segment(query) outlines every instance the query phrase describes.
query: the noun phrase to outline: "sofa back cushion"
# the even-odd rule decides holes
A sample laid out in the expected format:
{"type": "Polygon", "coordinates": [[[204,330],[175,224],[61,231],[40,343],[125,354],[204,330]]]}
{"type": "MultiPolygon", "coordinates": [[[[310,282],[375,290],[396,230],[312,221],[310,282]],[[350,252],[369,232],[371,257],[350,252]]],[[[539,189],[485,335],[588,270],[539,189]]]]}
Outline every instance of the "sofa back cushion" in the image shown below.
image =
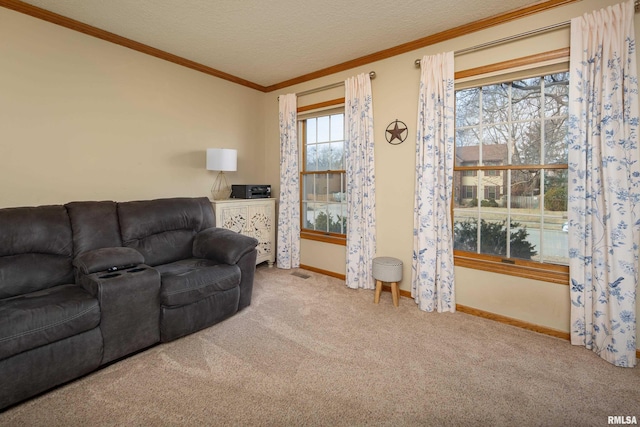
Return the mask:
{"type": "Polygon", "coordinates": [[[146,265],[154,266],[192,257],[192,248],[194,236],[200,231],[215,225],[211,203],[208,199],[204,198],[177,198],[127,202],[118,203],[118,214],[122,241],[123,245],[137,250],[144,256],[146,265]]]}
{"type": "Polygon", "coordinates": [[[117,247],[122,246],[117,213],[117,204],[112,201],[88,201],[84,202],[72,202],[65,205],[69,215],[73,234],[74,252],[74,256],[89,251],[97,249],[117,247]]]}
{"type": "Polygon", "coordinates": [[[0,299],[28,293],[67,283],[73,283],[73,269],[72,265],[73,245],[70,223],[65,206],[54,206],[26,207],[0,209],[0,299]]]}

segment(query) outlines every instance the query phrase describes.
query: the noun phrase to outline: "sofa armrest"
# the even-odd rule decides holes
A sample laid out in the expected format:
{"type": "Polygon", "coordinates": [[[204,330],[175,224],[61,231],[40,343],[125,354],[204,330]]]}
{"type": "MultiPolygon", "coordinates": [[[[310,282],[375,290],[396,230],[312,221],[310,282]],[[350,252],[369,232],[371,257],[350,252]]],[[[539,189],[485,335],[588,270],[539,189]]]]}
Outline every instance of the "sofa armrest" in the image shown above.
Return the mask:
{"type": "Polygon", "coordinates": [[[194,239],[193,248],[193,255],[198,258],[204,258],[219,261],[228,264],[233,265],[237,263],[241,257],[254,250],[259,242],[254,238],[242,235],[233,231],[227,229],[212,227],[199,232],[194,239]]]}
{"type": "Polygon", "coordinates": [[[110,247],[97,249],[81,253],[74,259],[73,264],[82,274],[91,274],[99,271],[103,271],[120,267],[136,265],[144,263],[144,256],[134,249],[126,247],[110,247]]]}

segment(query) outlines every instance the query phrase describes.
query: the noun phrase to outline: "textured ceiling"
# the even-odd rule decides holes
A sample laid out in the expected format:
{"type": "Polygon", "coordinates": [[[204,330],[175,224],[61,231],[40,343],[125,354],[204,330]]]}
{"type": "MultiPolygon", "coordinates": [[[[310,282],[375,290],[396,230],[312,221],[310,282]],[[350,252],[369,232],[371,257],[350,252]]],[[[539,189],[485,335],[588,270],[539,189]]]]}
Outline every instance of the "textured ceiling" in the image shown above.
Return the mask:
{"type": "Polygon", "coordinates": [[[314,0],[26,0],[24,2],[113,33],[264,86],[275,84],[462,25],[536,3],[540,0],[314,0]]]}

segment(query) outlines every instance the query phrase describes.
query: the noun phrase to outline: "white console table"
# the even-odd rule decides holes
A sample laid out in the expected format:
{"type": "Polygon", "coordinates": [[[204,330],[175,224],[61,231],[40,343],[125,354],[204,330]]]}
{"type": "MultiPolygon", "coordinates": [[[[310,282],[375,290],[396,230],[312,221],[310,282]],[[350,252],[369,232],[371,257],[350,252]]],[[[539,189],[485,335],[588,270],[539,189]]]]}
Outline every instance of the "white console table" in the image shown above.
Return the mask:
{"type": "Polygon", "coordinates": [[[259,242],[257,248],[258,253],[256,263],[257,264],[267,261],[269,266],[272,267],[275,261],[275,198],[262,198],[260,199],[236,199],[218,200],[212,201],[212,204],[215,216],[216,226],[234,231],[244,235],[256,238],[259,242]]]}

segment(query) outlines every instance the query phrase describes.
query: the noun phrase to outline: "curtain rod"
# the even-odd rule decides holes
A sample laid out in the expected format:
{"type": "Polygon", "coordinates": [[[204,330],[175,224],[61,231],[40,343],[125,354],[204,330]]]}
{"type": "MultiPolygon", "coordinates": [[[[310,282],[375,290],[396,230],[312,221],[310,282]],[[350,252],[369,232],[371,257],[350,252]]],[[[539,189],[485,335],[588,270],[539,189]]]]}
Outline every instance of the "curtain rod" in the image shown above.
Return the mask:
{"type": "MultiPolygon", "coordinates": [[[[454,56],[456,56],[475,51],[517,40],[531,36],[547,32],[561,28],[568,27],[571,23],[571,21],[566,21],[561,23],[553,24],[548,26],[518,34],[474,46],[460,50],[454,51],[454,56]]],[[[634,9],[637,14],[640,10],[640,0],[634,0],[634,9]]],[[[417,59],[414,61],[415,67],[420,69],[421,59],[417,59]]]]}
{"type": "MultiPolygon", "coordinates": [[[[345,84],[343,80],[342,82],[339,82],[327,85],[312,89],[304,91],[297,93],[296,94],[297,97],[303,96],[322,91],[342,86],[345,84]]],[[[375,79],[376,75],[376,71],[372,71],[368,73],[370,78],[371,79],[375,79]]],[[[278,98],[279,100],[279,95],[278,98]]]]}
{"type": "MultiPolygon", "coordinates": [[[[539,34],[566,27],[570,25],[570,21],[566,21],[560,23],[551,25],[537,29],[499,39],[456,51],[454,51],[454,56],[462,55],[463,54],[476,51],[506,43],[539,34]]],[[[417,59],[414,61],[415,67],[420,69],[421,59],[417,59]]]]}

